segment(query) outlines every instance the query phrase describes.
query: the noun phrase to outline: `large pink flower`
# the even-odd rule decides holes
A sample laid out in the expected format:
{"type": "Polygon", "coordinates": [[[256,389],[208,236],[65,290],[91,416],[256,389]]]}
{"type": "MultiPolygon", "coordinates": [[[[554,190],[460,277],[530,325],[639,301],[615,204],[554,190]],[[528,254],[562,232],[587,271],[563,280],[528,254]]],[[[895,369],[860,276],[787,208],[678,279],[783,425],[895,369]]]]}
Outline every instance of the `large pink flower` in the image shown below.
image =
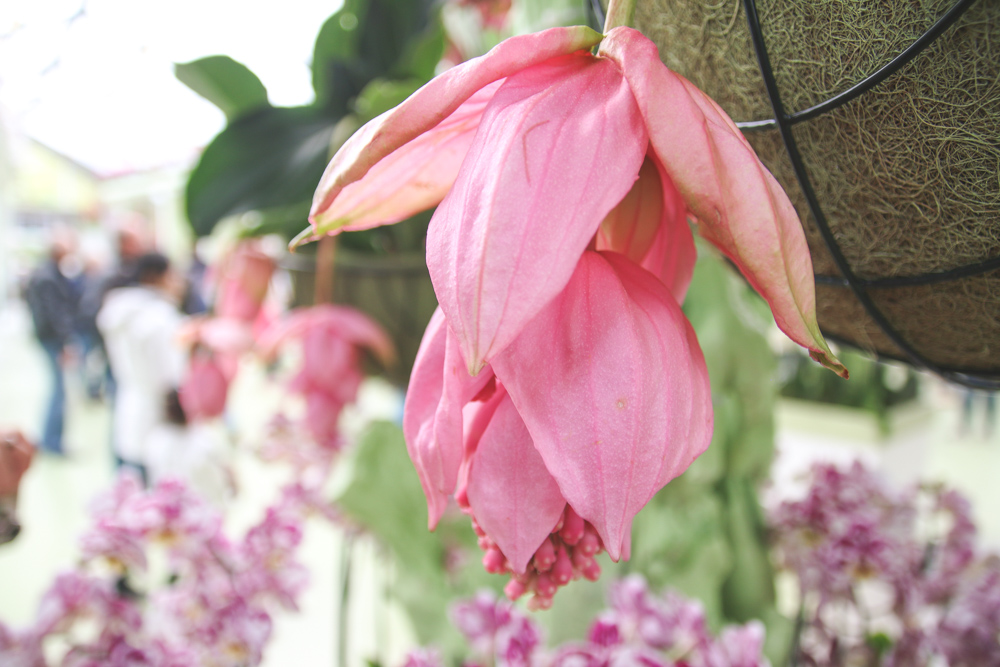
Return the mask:
{"type": "Polygon", "coordinates": [[[411,379],[404,420],[407,443],[427,495],[432,527],[455,491],[483,534],[487,567],[514,573],[513,593],[527,587],[544,602],[567,576],[590,575],[593,535],[615,560],[628,556],[631,519],[660,487],[685,469],[710,443],[712,415],[706,368],[698,344],[680,308],[697,257],[688,219],[732,261],[770,304],[779,327],[823,363],[843,373],[819,332],[815,317],[813,275],[805,238],[792,205],[732,122],[713,101],[661,63],[655,46],[634,29],[614,28],[605,36],[578,26],[507,39],[487,55],[446,71],[397,107],[360,129],[332,159],[316,194],[307,237],[392,223],[437,204],[427,240],[427,261],[441,308],[428,328],[411,379]]]}

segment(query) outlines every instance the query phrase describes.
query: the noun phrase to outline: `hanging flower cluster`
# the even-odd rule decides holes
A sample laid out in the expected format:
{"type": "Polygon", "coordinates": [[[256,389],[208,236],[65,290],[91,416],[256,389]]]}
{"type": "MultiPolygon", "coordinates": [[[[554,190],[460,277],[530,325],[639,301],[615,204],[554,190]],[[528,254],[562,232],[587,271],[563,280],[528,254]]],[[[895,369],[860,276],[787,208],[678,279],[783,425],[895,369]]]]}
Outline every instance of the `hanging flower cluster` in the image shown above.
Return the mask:
{"type": "MultiPolygon", "coordinates": [[[[701,605],[671,592],[654,596],[641,576],[633,575],[611,585],[609,593],[610,606],[593,621],[585,640],[546,649],[541,631],[534,622],[506,601],[498,600],[490,592],[482,592],[472,599],[460,602],[452,608],[452,620],[468,641],[470,657],[477,661],[463,664],[491,664],[497,667],[594,667],[617,665],[633,665],[647,667],[764,667],[770,664],[761,656],[765,628],[758,622],[724,628],[718,637],[711,637],[701,605]]],[[[409,655],[404,667],[439,667],[444,663],[433,649],[419,649],[409,655]]]]}
{"type": "Polygon", "coordinates": [[[589,553],[560,535],[567,516],[578,516],[613,560],[629,557],[631,519],[665,483],[685,470],[710,443],[713,412],[705,363],[693,331],[680,309],[697,258],[689,221],[733,262],[771,306],[778,326],[822,363],[847,376],[820,334],[815,316],[814,278],[804,234],[790,201],[733,123],[711,99],[661,63],[656,47],[638,31],[619,26],[602,35],[584,27],[554,29],[506,40],[484,56],[453,67],[353,135],[331,160],[314,198],[310,228],[300,239],[393,223],[437,205],[427,237],[427,262],[440,306],[427,329],[411,378],[403,419],[407,445],[427,495],[430,527],[434,528],[453,494],[482,534],[487,569],[512,573],[511,595],[533,592],[536,606],[546,607],[563,579],[594,574],[589,553]]]}
{"type": "Polygon", "coordinates": [[[808,625],[801,638],[801,650],[815,665],[859,664],[877,660],[875,637],[884,643],[885,665],[927,665],[934,656],[944,657],[952,667],[1000,664],[1000,559],[976,559],[976,530],[967,500],[955,491],[937,486],[928,486],[893,494],[877,476],[858,462],[845,471],[832,465],[817,465],[812,472],[812,485],[804,499],[782,503],[771,515],[780,565],[798,574],[808,625]]]}
{"type": "MultiPolygon", "coordinates": [[[[313,443],[330,453],[337,452],[343,445],[338,426],[339,419],[344,406],[355,401],[362,380],[361,351],[368,348],[385,366],[391,364],[395,356],[392,342],[382,328],[367,316],[353,308],[324,304],[298,310],[282,320],[275,322],[257,339],[257,351],[266,359],[274,358],[279,348],[291,339],[301,339],[302,361],[300,370],[289,384],[289,390],[303,397],[306,406],[305,427],[313,443]]],[[[280,413],[272,423],[271,443],[287,441],[296,426],[280,413]]]]}
{"type": "Polygon", "coordinates": [[[70,647],[61,664],[67,667],[140,664],[161,667],[219,666],[236,667],[259,664],[271,632],[271,610],[275,607],[297,610],[296,600],[307,584],[307,572],[296,556],[305,515],[322,508],[311,495],[293,485],[239,541],[230,541],[221,530],[221,515],[177,481],[166,481],[145,492],[137,480],[126,474],[94,507],[94,525],[82,538],[82,567],[58,576],[42,600],[33,626],[15,630],[0,622],[0,664],[44,667],[43,641],[51,635],[63,635],[70,647]],[[150,572],[148,560],[152,549],[160,549],[166,556],[166,572],[150,572]],[[83,622],[98,625],[96,635],[81,639],[76,627],[83,622]],[[142,587],[139,582],[150,582],[159,574],[164,580],[142,587]]]}
{"type": "Polygon", "coordinates": [[[271,317],[263,306],[271,277],[275,269],[275,260],[262,251],[254,241],[247,241],[236,247],[217,269],[217,293],[212,316],[191,320],[185,325],[181,334],[183,342],[192,348],[187,376],[179,392],[179,397],[186,416],[192,420],[209,419],[221,415],[224,410],[229,386],[235,376],[240,356],[250,350],[256,337],[268,327],[271,317]]]}

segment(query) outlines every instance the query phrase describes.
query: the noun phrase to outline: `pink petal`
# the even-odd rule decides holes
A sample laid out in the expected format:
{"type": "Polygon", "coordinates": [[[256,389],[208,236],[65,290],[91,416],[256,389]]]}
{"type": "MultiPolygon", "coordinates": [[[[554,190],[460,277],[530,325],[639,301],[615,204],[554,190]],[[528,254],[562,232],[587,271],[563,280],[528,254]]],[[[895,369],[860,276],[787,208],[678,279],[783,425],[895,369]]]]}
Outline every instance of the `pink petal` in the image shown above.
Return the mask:
{"type": "Polygon", "coordinates": [[[314,211],[311,217],[315,234],[360,230],[398,222],[438,204],[452,186],[478,127],[483,111],[502,81],[496,81],[479,90],[441,123],[398,148],[371,167],[363,177],[345,186],[327,208],[314,211]]]}
{"type": "Polygon", "coordinates": [[[600,41],[601,35],[586,27],[577,26],[569,28],[555,28],[532,34],[514,37],[502,42],[485,55],[457,66],[434,78],[398,106],[367,123],[344,144],[327,167],[314,197],[310,219],[317,225],[316,233],[330,231],[337,218],[328,219],[325,213],[347,185],[359,180],[378,162],[409,142],[438,125],[454,112],[477,91],[510,74],[557,56],[591,48],[600,41]]]}
{"type": "Polygon", "coordinates": [[[793,340],[810,350],[810,355],[844,377],[847,369],[833,356],[816,322],[814,277],[807,243],[796,213],[786,194],[760,161],[733,122],[710,98],[661,63],[655,45],[636,30],[622,27],[611,30],[601,45],[600,54],[618,63],[630,85],[649,129],[652,147],[698,221],[700,233],[729,257],[770,305],[778,326],[793,340]]]}
{"type": "Polygon", "coordinates": [[[630,190],[640,169],[648,142],[634,99],[618,69],[611,62],[586,55],[570,55],[549,61],[509,76],[488,106],[475,139],[452,190],[437,209],[428,231],[427,262],[439,301],[461,343],[462,352],[473,375],[508,344],[537,312],[563,289],[584,249],[590,242],[604,217],[630,190]]]}
{"type": "Polygon", "coordinates": [[[516,340],[493,360],[493,368],[509,393],[547,467],[557,481],[563,496],[579,515],[594,524],[613,560],[628,552],[631,519],[665,483],[685,470],[709,444],[712,430],[712,408],[706,366],[694,333],[669,291],[659,280],[618,253],[585,252],[566,289],[527,325],[516,340]]]}
{"type": "Polygon", "coordinates": [[[492,376],[489,372],[478,378],[470,378],[442,312],[437,309],[426,330],[414,364],[404,406],[403,428],[408,451],[420,478],[428,503],[429,527],[433,530],[446,506],[448,497],[455,489],[463,456],[463,430],[462,409],[492,376]]]}
{"type": "Polygon", "coordinates": [[[354,345],[368,348],[385,364],[393,362],[395,358],[395,352],[391,340],[383,329],[367,315],[353,308],[326,304],[312,307],[314,321],[336,332],[337,336],[354,345]]]}
{"type": "Polygon", "coordinates": [[[199,354],[192,357],[186,378],[179,390],[179,398],[184,412],[189,419],[194,420],[213,418],[223,414],[226,402],[229,382],[215,360],[209,356],[199,354]]]}
{"type": "Polygon", "coordinates": [[[515,573],[524,573],[526,566],[540,545],[548,536],[562,515],[566,502],[534,446],[525,425],[509,397],[503,397],[481,438],[469,469],[467,496],[477,522],[502,551],[515,573]]]}
{"type": "Polygon", "coordinates": [[[271,325],[257,340],[257,350],[264,357],[273,356],[281,345],[290,338],[305,337],[309,331],[316,329],[327,329],[334,335],[353,345],[366,347],[376,354],[383,363],[391,363],[395,358],[395,352],[391,341],[383,329],[365,314],[352,308],[327,304],[295,310],[287,317],[271,325]]]}
{"type": "Polygon", "coordinates": [[[639,178],[625,197],[605,218],[598,233],[597,249],[619,252],[660,278],[671,291],[678,303],[682,303],[691,280],[697,253],[686,215],[686,205],[654,154],[648,153],[641,169],[639,178]]]}

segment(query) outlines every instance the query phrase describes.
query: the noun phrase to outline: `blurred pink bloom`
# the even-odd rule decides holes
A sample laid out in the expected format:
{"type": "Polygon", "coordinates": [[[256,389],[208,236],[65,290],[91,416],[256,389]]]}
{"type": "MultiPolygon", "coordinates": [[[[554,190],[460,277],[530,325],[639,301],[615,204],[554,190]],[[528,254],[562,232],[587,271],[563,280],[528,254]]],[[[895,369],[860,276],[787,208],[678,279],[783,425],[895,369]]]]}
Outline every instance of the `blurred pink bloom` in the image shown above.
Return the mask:
{"type": "Polygon", "coordinates": [[[492,664],[498,667],[529,667],[538,663],[537,656],[542,646],[542,635],[535,623],[505,600],[498,600],[491,591],[481,591],[472,599],[461,601],[451,607],[450,616],[455,626],[467,639],[473,652],[484,659],[486,664],[492,664]]]}
{"type": "Polygon", "coordinates": [[[488,54],[440,74],[403,103],[360,129],[333,157],[313,198],[312,236],[391,223],[438,204],[428,232],[427,261],[441,308],[426,331],[408,390],[404,424],[409,451],[423,483],[433,528],[453,492],[481,530],[487,570],[513,573],[508,594],[535,593],[534,605],[547,606],[556,587],[577,576],[597,576],[593,554],[605,548],[613,559],[628,558],[631,520],[658,489],[683,471],[709,444],[713,424],[706,366],[691,327],[680,310],[697,256],[688,219],[739,268],[769,303],[779,326],[821,362],[846,375],[822,338],[815,317],[814,277],[804,234],[791,203],[733,123],[713,101],[661,63],[655,45],[635,30],[619,27],[604,36],[578,26],[507,39],[488,54]],[[580,532],[598,539],[585,551],[561,534],[569,516],[580,520],[580,532]]]}
{"type": "Polygon", "coordinates": [[[439,652],[432,648],[418,648],[408,653],[402,667],[446,667],[439,652]]]}
{"type": "Polygon", "coordinates": [[[214,418],[223,414],[227,400],[229,381],[221,369],[218,361],[210,354],[201,353],[196,350],[193,354],[189,364],[187,375],[179,391],[179,398],[186,417],[190,420],[200,420],[214,418]]]}
{"type": "Polygon", "coordinates": [[[264,332],[258,340],[257,350],[266,358],[274,356],[281,345],[291,338],[302,339],[302,368],[291,382],[289,389],[304,396],[306,404],[306,424],[317,443],[326,448],[339,447],[338,419],[344,406],[354,401],[362,379],[360,350],[367,347],[384,365],[394,362],[395,353],[390,339],[378,325],[363,313],[348,307],[324,304],[296,311],[264,332]]]}
{"type": "Polygon", "coordinates": [[[270,280],[275,268],[275,262],[271,257],[258,249],[253,242],[245,242],[237,247],[226,259],[222,268],[214,310],[216,317],[238,320],[248,324],[253,322],[258,315],[265,298],[270,280]]]}
{"type": "Polygon", "coordinates": [[[0,620],[0,664],[16,667],[47,667],[42,646],[42,636],[30,630],[24,631],[15,630],[8,627],[0,620]]]}

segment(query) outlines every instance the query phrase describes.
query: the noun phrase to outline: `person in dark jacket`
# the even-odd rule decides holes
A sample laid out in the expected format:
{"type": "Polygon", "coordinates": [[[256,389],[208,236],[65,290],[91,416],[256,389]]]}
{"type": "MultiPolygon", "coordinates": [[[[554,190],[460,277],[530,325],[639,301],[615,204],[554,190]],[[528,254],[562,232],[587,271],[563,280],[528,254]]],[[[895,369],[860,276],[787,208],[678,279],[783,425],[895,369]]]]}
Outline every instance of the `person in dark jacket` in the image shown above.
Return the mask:
{"type": "Polygon", "coordinates": [[[26,299],[34,324],[35,334],[46,354],[52,380],[52,388],[39,445],[42,451],[57,455],[64,455],[63,436],[65,417],[65,382],[63,366],[76,323],[78,295],[72,283],[60,270],[60,263],[75,249],[75,238],[69,230],[59,230],[53,234],[48,258],[32,272],[27,285],[26,299]]]}

